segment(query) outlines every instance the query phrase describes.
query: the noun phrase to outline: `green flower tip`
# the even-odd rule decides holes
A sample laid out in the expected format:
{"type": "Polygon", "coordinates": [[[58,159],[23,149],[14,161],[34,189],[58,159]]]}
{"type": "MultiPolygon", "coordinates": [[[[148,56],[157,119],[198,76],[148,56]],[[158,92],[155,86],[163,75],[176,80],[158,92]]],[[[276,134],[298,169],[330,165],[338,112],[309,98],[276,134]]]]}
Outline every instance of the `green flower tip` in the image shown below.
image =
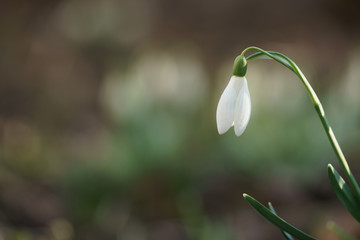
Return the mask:
{"type": "Polygon", "coordinates": [[[251,196],[247,195],[249,194],[244,193],[243,192],[243,196],[245,199],[251,196]]]}
{"type": "Polygon", "coordinates": [[[245,76],[247,69],[247,62],[245,57],[241,55],[237,56],[234,62],[233,70],[233,74],[234,76],[243,77],[245,76]]]}

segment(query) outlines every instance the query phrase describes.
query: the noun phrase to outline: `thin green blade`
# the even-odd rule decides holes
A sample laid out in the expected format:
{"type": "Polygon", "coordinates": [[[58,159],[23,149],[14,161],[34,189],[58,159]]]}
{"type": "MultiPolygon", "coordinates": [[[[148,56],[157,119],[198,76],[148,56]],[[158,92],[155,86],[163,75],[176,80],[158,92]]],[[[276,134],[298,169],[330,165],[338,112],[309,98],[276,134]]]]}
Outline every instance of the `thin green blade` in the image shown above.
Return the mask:
{"type": "Polygon", "coordinates": [[[342,203],[348,210],[355,219],[359,222],[360,222],[360,211],[359,206],[357,206],[353,193],[344,180],[339,174],[333,167],[330,163],[328,166],[328,174],[330,182],[331,185],[337,196],[342,203]]]}
{"type": "MultiPolygon", "coordinates": [[[[289,240],[293,240],[293,237],[288,233],[284,231],[281,231],[286,239],[289,240]]],[[[269,207],[269,208],[271,211],[272,212],[277,215],[277,214],[272,204],[270,202],[268,203],[269,207]]]]}
{"type": "Polygon", "coordinates": [[[276,215],[255,199],[247,194],[243,194],[244,197],[252,206],[256,210],[266,219],[279,228],[283,231],[284,231],[299,239],[300,240],[315,240],[317,239],[305,233],[291,225],[281,218],[276,215]]]}

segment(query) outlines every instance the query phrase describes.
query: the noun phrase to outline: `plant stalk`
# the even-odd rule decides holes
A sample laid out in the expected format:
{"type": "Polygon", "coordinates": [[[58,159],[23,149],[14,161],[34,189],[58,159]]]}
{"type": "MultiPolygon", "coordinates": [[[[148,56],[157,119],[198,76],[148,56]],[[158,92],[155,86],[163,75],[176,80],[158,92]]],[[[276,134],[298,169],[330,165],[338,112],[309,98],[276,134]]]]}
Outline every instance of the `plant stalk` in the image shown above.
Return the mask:
{"type": "Polygon", "coordinates": [[[266,51],[257,47],[248,47],[243,51],[241,55],[244,55],[247,51],[252,50],[258,51],[258,52],[246,58],[248,62],[249,61],[260,57],[264,55],[276,61],[285,66],[295,73],[300,79],[304,85],[313,103],[313,105],[320,119],[328,138],[333,149],[349,181],[351,186],[356,193],[357,199],[360,200],[360,189],[352,173],[344,155],[340,147],[333,131],[328,121],[321,103],[315,92],[310,84],[302,72],[296,64],[291,59],[280,53],[270,51],[266,51]]]}

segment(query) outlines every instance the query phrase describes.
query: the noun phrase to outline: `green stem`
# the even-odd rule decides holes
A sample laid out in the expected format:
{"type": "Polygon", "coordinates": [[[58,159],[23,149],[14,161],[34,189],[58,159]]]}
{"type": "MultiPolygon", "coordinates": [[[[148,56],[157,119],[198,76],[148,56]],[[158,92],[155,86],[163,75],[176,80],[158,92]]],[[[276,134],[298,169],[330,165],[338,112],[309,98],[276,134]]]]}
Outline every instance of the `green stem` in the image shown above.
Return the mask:
{"type": "Polygon", "coordinates": [[[268,51],[255,47],[248,47],[243,51],[241,55],[244,55],[247,51],[251,50],[255,50],[259,52],[247,57],[247,61],[258,58],[264,55],[280,63],[288,68],[296,74],[300,79],[304,85],[313,103],[315,109],[319,117],[327,135],[333,149],[347,177],[350,182],[350,184],[355,191],[359,200],[360,197],[360,189],[351,171],[343,153],[339,145],[331,127],[330,126],[321,103],[315,92],[306,78],[299,68],[291,59],[280,53],[276,52],[268,51]]]}

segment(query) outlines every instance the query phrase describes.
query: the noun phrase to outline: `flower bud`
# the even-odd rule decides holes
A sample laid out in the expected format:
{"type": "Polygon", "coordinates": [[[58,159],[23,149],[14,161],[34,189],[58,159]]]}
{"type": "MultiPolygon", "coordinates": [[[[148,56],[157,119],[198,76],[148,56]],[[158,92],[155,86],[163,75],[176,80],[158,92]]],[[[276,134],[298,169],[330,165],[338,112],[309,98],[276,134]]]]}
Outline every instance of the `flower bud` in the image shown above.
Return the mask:
{"type": "Polygon", "coordinates": [[[237,56],[234,62],[233,70],[233,74],[234,76],[243,77],[245,76],[247,69],[247,62],[245,57],[241,55],[237,56]]]}

